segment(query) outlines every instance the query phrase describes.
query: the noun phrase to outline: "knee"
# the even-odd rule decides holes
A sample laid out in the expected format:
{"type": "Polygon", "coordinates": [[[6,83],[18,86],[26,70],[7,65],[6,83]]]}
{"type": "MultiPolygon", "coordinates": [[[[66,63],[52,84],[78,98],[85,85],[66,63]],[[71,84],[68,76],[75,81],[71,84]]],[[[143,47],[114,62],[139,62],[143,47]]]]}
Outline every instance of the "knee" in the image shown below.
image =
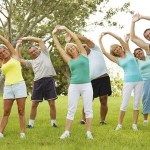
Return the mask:
{"type": "Polygon", "coordinates": [[[36,109],[38,107],[38,103],[32,103],[32,109],[36,109]]]}
{"type": "Polygon", "coordinates": [[[54,109],[55,107],[55,102],[56,101],[52,100],[50,102],[50,108],[54,109]]]}
{"type": "Polygon", "coordinates": [[[101,95],[100,100],[101,105],[106,106],[107,106],[107,96],[102,96],[101,95]]]}
{"type": "Polygon", "coordinates": [[[24,116],[25,114],[24,110],[23,109],[19,109],[18,112],[19,116],[24,116]]]}
{"type": "Polygon", "coordinates": [[[3,116],[9,116],[10,115],[10,111],[12,110],[4,110],[4,112],[3,116]]]}

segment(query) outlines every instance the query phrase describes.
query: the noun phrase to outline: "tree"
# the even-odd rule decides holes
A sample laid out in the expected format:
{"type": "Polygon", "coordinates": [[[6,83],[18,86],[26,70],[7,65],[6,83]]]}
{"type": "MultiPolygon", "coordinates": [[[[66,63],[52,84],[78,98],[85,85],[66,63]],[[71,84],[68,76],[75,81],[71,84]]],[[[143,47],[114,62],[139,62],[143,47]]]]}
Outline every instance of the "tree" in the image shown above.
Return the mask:
{"type": "MultiPolygon", "coordinates": [[[[129,12],[129,3],[124,4],[122,7],[114,9],[109,9],[107,10],[106,6],[109,0],[97,0],[99,1],[91,0],[54,0],[13,0],[3,0],[0,4],[0,34],[4,35],[11,43],[15,46],[16,41],[21,37],[28,36],[33,36],[41,38],[46,42],[47,46],[50,50],[50,55],[55,68],[58,75],[56,79],[57,83],[57,90],[58,94],[66,94],[67,90],[67,86],[69,81],[69,70],[67,65],[63,61],[60,57],[55,48],[52,40],[51,33],[56,24],[62,24],[68,27],[75,32],[81,32],[87,24],[86,21],[88,19],[89,15],[94,13],[98,11],[101,13],[105,14],[101,20],[96,24],[104,26],[104,21],[111,25],[115,26],[118,24],[111,20],[112,16],[121,11],[125,11],[129,12]]],[[[33,76],[32,78],[32,73],[27,70],[24,70],[24,76],[29,90],[32,84],[33,76]]],[[[30,43],[26,43],[23,48],[23,51],[27,47],[30,43]]],[[[23,55],[26,59],[28,57],[26,53],[23,53],[23,55]]],[[[61,44],[64,44],[63,39],[61,44]]],[[[59,38],[62,39],[62,37],[59,38]]]]}

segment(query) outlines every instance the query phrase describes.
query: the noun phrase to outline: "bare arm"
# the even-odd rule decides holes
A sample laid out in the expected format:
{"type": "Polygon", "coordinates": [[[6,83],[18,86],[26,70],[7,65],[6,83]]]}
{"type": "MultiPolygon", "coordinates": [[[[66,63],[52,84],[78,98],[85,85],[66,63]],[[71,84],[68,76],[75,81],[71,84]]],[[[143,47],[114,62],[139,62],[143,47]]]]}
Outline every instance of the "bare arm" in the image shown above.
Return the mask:
{"type": "Polygon", "coordinates": [[[45,43],[39,38],[35,37],[24,37],[20,39],[23,41],[32,41],[38,43],[39,47],[42,49],[46,49],[45,43]]]}
{"type": "Polygon", "coordinates": [[[62,57],[67,64],[69,65],[70,59],[69,55],[66,54],[65,50],[62,49],[64,48],[62,48],[60,43],[56,34],[56,33],[59,31],[55,28],[52,32],[53,39],[57,49],[58,49],[59,52],[62,57]]]}
{"type": "Polygon", "coordinates": [[[135,34],[135,22],[136,22],[140,19],[140,15],[139,14],[135,14],[134,16],[133,14],[132,20],[130,32],[130,37],[132,42],[133,42],[138,46],[143,49],[147,52],[149,49],[149,44],[144,41],[136,35],[135,34]]]}
{"type": "Polygon", "coordinates": [[[11,56],[17,58],[17,55],[14,48],[8,40],[6,39],[1,35],[0,34],[0,38],[6,46],[11,54],[11,56]]]}
{"type": "Polygon", "coordinates": [[[106,51],[103,45],[102,40],[102,39],[105,34],[106,33],[101,33],[100,38],[99,36],[99,41],[100,47],[104,55],[110,60],[117,64],[118,64],[118,60],[115,58],[117,57],[115,57],[106,51]]]}
{"type": "Polygon", "coordinates": [[[22,56],[20,51],[20,47],[22,44],[22,40],[18,40],[16,44],[16,46],[15,50],[20,59],[21,64],[25,65],[25,61],[22,56]]]}
{"type": "Polygon", "coordinates": [[[71,37],[75,42],[78,47],[80,51],[80,53],[81,53],[86,56],[87,56],[87,53],[82,44],[80,40],[77,35],[70,30],[66,27],[64,26],[60,26],[60,25],[56,27],[58,30],[65,30],[71,37]]]}
{"type": "Polygon", "coordinates": [[[150,16],[146,16],[140,15],[140,19],[150,20],[150,16]]]}
{"type": "Polygon", "coordinates": [[[129,45],[130,34],[126,34],[125,37],[125,43],[127,44],[128,48],[128,50],[129,48],[130,50],[129,45]]]}
{"type": "Polygon", "coordinates": [[[108,34],[115,38],[117,40],[118,40],[122,47],[123,47],[124,51],[131,51],[127,48],[130,48],[128,46],[122,38],[115,34],[111,32],[105,32],[105,34],[108,34]]]}

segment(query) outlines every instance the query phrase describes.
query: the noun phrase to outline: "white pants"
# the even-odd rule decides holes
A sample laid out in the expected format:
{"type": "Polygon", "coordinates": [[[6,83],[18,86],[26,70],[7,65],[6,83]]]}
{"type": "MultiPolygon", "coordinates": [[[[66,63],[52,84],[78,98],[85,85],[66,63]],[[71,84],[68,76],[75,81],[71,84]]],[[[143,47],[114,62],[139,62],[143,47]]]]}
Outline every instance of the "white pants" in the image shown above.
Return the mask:
{"type": "Polygon", "coordinates": [[[80,99],[80,94],[82,97],[84,109],[85,114],[86,118],[93,118],[92,103],[93,95],[93,91],[91,83],[86,83],[84,84],[70,84],[68,91],[68,108],[67,119],[72,120],[74,119],[74,116],[77,108],[79,97],[80,99]]]}
{"type": "Polygon", "coordinates": [[[124,83],[123,87],[122,102],[120,109],[122,111],[126,111],[131,95],[132,91],[134,92],[134,96],[133,109],[135,110],[139,110],[140,102],[141,97],[143,93],[143,86],[144,82],[142,81],[138,82],[128,82],[124,83]]]}

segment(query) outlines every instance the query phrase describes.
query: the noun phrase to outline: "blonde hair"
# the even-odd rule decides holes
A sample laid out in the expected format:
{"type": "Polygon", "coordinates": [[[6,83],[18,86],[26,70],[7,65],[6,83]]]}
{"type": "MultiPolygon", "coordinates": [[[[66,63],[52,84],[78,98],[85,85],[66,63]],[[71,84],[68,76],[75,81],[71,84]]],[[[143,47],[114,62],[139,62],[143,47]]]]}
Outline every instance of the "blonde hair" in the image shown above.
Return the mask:
{"type": "Polygon", "coordinates": [[[121,46],[117,44],[114,44],[110,46],[110,54],[114,56],[119,56],[115,54],[114,51],[117,47],[121,47],[122,48],[121,46]]]}
{"type": "Polygon", "coordinates": [[[69,55],[70,55],[68,52],[67,47],[68,45],[72,45],[76,47],[77,52],[80,53],[80,52],[76,44],[72,43],[66,43],[65,48],[66,53],[69,55]]]}

